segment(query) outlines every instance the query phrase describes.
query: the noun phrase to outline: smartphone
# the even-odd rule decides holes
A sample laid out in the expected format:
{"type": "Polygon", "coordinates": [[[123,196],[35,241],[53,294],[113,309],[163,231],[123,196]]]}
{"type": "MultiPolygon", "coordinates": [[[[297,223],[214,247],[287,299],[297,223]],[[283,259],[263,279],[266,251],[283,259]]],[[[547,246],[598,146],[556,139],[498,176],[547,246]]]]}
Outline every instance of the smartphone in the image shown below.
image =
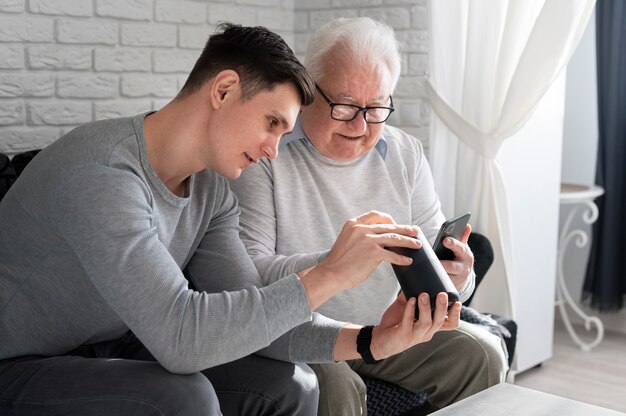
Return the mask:
{"type": "MultiPolygon", "coordinates": [[[[422,293],[426,292],[430,296],[431,316],[434,312],[436,303],[436,296],[441,292],[447,293],[448,297],[448,309],[454,302],[459,300],[459,294],[442,265],[440,261],[436,256],[433,249],[423,234],[421,232],[416,238],[422,242],[422,247],[419,249],[413,249],[402,247],[391,247],[388,249],[413,259],[413,263],[407,266],[397,265],[392,266],[403,292],[407,299],[413,297],[417,298],[422,293]]],[[[419,319],[419,309],[416,304],[415,313],[415,320],[419,319]]]]}
{"type": "Polygon", "coordinates": [[[455,258],[454,253],[443,245],[443,239],[447,237],[451,237],[455,239],[460,240],[471,215],[470,212],[464,212],[448,220],[443,223],[433,244],[433,249],[437,257],[441,260],[452,260],[455,258]]]}

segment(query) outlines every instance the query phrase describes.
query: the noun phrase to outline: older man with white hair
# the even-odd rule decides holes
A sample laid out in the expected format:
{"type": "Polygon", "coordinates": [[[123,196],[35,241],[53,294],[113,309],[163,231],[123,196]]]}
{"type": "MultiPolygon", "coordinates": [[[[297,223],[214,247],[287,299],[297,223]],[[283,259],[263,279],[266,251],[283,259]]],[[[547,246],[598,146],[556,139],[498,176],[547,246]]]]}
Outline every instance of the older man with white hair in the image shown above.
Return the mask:
{"type": "MultiPolygon", "coordinates": [[[[279,155],[275,160],[264,160],[231,183],[241,205],[241,236],[265,284],[269,284],[315,264],[311,259],[322,259],[337,237],[345,220],[360,212],[374,209],[388,213],[396,223],[418,225],[431,242],[444,219],[429,167],[420,141],[402,131],[384,124],[394,109],[392,95],[400,75],[399,49],[392,28],[368,18],[337,19],[320,28],[310,40],[304,64],[316,82],[316,94],[313,104],[303,108],[293,132],[282,139],[279,155]]],[[[462,321],[458,329],[438,332],[408,350],[380,361],[366,353],[361,359],[343,360],[335,356],[337,363],[311,364],[318,376],[321,389],[319,415],[366,414],[365,388],[361,377],[378,378],[415,392],[426,390],[431,409],[441,408],[503,381],[507,370],[507,363],[499,338],[477,326],[462,321]]],[[[365,325],[361,338],[377,333],[376,325],[398,294],[399,285],[391,267],[382,263],[367,281],[326,301],[317,311],[333,319],[365,325]]],[[[467,300],[474,289],[473,255],[466,242],[472,229],[468,226],[460,240],[448,239],[444,244],[454,252],[455,259],[441,262],[460,293],[462,301],[467,300]]],[[[380,347],[375,338],[370,345],[373,352],[380,347]]],[[[342,342],[341,330],[337,330],[337,342],[342,342]]],[[[419,321],[431,319],[428,314],[419,321]]]]}

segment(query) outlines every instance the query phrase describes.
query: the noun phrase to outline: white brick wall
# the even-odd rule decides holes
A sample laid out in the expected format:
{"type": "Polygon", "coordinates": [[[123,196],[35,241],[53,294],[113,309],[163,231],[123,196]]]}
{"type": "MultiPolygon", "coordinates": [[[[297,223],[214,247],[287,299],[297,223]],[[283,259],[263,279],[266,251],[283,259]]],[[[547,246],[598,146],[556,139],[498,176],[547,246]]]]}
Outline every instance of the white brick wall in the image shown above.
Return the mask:
{"type": "Polygon", "coordinates": [[[369,16],[386,21],[394,27],[404,46],[402,80],[394,99],[398,109],[391,119],[392,123],[422,137],[427,130],[429,107],[424,101],[423,76],[427,67],[426,0],[0,0],[0,152],[11,154],[45,146],[79,124],[99,119],[130,115],[161,107],[176,95],[210,34],[221,21],[230,21],[247,25],[263,25],[282,35],[300,57],[312,32],[330,19],[341,16],[369,16]]]}
{"type": "Polygon", "coordinates": [[[93,7],[92,2],[80,0],[29,0],[28,6],[28,10],[33,13],[40,14],[58,15],[65,16],[77,16],[88,17],[93,14],[93,7]]]}
{"type": "Polygon", "coordinates": [[[14,13],[18,13],[23,11],[25,7],[25,0],[4,0],[0,1],[0,12],[14,13]]]}

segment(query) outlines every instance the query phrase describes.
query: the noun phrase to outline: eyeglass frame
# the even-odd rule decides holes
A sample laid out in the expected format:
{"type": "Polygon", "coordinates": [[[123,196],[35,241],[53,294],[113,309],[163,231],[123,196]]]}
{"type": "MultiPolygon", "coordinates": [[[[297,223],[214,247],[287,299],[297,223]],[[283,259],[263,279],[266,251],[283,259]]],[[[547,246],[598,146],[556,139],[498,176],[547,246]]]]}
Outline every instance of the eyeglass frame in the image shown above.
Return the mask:
{"type": "Polygon", "coordinates": [[[315,83],[316,90],[320,93],[321,96],[331,108],[331,118],[334,120],[347,122],[352,121],[357,117],[360,112],[362,112],[364,120],[369,124],[381,124],[387,121],[390,116],[395,110],[393,103],[393,99],[391,95],[389,96],[390,102],[390,107],[382,106],[370,106],[362,107],[354,104],[338,103],[332,102],[322,90],[319,85],[315,83]],[[349,119],[338,119],[333,116],[335,106],[346,106],[351,107],[356,109],[353,117],[349,119]],[[371,109],[384,109],[389,110],[389,113],[385,119],[381,121],[368,121],[366,114],[371,109]]]}

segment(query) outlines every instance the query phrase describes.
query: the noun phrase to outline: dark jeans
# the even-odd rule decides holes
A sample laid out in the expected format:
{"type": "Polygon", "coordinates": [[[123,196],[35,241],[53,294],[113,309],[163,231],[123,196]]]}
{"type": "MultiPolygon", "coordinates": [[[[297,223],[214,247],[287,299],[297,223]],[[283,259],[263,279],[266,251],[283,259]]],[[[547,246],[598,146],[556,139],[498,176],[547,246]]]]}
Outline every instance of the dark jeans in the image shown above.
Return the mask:
{"type": "Polygon", "coordinates": [[[283,362],[253,355],[191,375],[180,375],[169,373],[154,360],[151,354],[130,334],[118,340],[80,348],[65,356],[50,357],[30,356],[0,361],[0,416],[47,415],[105,416],[114,415],[150,416],[240,415],[316,415],[319,391],[315,374],[308,366],[283,362]]]}

